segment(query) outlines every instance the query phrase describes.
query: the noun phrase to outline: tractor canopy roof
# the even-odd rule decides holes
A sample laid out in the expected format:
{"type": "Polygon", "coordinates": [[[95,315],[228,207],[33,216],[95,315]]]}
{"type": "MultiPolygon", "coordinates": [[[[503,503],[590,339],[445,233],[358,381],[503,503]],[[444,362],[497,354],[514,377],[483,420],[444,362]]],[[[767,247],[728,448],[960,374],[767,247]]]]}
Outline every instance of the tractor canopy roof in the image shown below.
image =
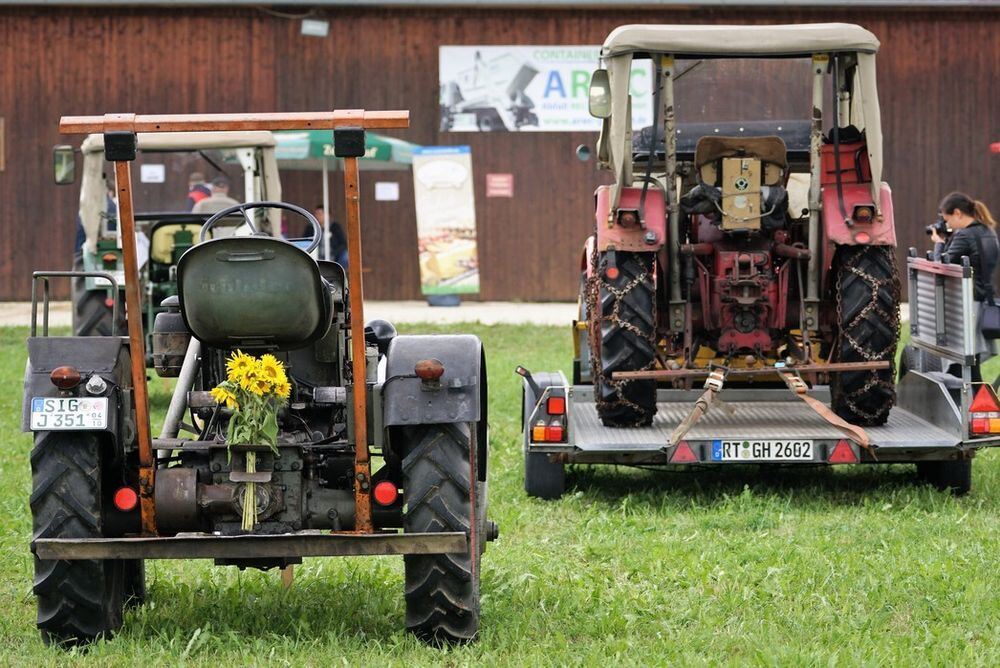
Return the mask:
{"type": "MultiPolygon", "coordinates": [[[[212,150],[261,149],[259,188],[267,199],[281,200],[281,189],[279,172],[275,154],[276,139],[271,131],[208,131],[204,132],[193,132],[137,133],[139,152],[181,153],[212,150]]],[[[83,156],[83,168],[81,184],[79,218],[85,233],[87,252],[96,252],[96,244],[100,232],[101,218],[107,207],[105,177],[107,170],[104,153],[104,134],[90,134],[83,141],[80,149],[83,156]]],[[[271,209],[266,212],[271,231],[280,229],[281,210],[271,209]]],[[[147,203],[137,196],[136,205],[137,211],[149,211],[147,203]]],[[[240,165],[242,171],[246,166],[240,165]]]]}
{"type": "MultiPolygon", "coordinates": [[[[188,151],[212,149],[259,147],[274,147],[276,143],[273,133],[266,131],[245,131],[243,132],[182,132],[160,133],[137,133],[139,150],[154,151],[188,151]]],[[[103,134],[92,134],[87,136],[81,145],[81,150],[84,154],[104,151],[103,134]]]]}
{"type": "Polygon", "coordinates": [[[619,26],[608,35],[602,47],[601,57],[611,57],[628,54],[638,57],[652,53],[662,53],[695,57],[763,57],[806,56],[816,53],[850,52],[877,53],[880,43],[871,32],[857,25],[841,23],[766,25],[652,25],[638,24],[619,26]]]}
{"type": "MultiPolygon", "coordinates": [[[[631,70],[633,61],[659,54],[690,59],[827,57],[831,54],[848,54],[849,58],[840,60],[844,67],[853,71],[846,101],[850,111],[844,120],[864,131],[871,170],[873,201],[879,202],[882,171],[882,139],[880,113],[876,83],[875,56],[880,44],[872,33],[857,25],[838,23],[822,24],[758,25],[627,25],[616,28],[607,37],[602,47],[600,57],[606,69],[610,88],[610,114],[603,119],[597,150],[599,165],[612,171],[616,181],[612,191],[612,205],[617,206],[620,188],[634,183],[631,116],[631,70]]],[[[822,112],[828,125],[837,117],[834,109],[822,112]]],[[[663,120],[666,107],[675,104],[664,100],[658,117],[663,120]]],[[[822,76],[827,69],[823,67],[812,76],[822,76]]],[[[761,120],[741,117],[741,121],[761,120]]],[[[748,79],[745,85],[752,86],[753,82],[748,79]]],[[[817,151],[812,160],[819,160],[817,151]]]]}

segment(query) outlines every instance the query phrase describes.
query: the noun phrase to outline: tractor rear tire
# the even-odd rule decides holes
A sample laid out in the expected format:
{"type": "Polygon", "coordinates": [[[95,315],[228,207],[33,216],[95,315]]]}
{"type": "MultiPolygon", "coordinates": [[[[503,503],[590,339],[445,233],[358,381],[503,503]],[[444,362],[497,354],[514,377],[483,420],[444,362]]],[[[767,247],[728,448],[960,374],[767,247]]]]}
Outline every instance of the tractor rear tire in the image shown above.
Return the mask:
{"type": "Polygon", "coordinates": [[[123,580],[124,585],[123,594],[125,607],[129,609],[138,607],[144,604],[147,598],[147,592],[145,580],[145,569],[144,560],[140,559],[133,560],[123,560],[123,567],[124,571],[123,580]]]}
{"type": "Polygon", "coordinates": [[[835,412],[850,423],[863,426],[884,425],[895,401],[894,364],[899,335],[899,316],[900,284],[893,249],[885,246],[842,246],[837,249],[834,264],[837,273],[835,287],[839,330],[834,351],[834,361],[842,363],[888,361],[891,368],[836,373],[831,384],[832,405],[835,412]]]}
{"type": "MultiPolygon", "coordinates": [[[[98,436],[89,433],[37,432],[31,456],[32,488],[30,502],[33,524],[33,540],[44,538],[98,538],[103,536],[101,446],[98,436]]],[[[122,625],[124,577],[124,562],[119,560],[42,560],[35,557],[34,593],[37,599],[37,624],[46,645],[79,645],[113,635],[122,625]]]]}
{"type": "Polygon", "coordinates": [[[607,253],[601,253],[593,280],[597,282],[597,300],[595,317],[591,318],[591,331],[599,335],[599,345],[594,345],[593,372],[597,410],[603,424],[612,427],[649,426],[656,412],[656,380],[611,380],[614,372],[648,370],[655,365],[655,253],[617,252],[615,260],[619,275],[613,279],[606,276],[610,259],[607,253]]]}
{"type": "MultiPolygon", "coordinates": [[[[72,279],[71,289],[73,306],[72,325],[74,336],[112,336],[113,309],[106,304],[107,290],[103,289],[93,290],[86,290],[86,278],[77,276],[72,279]]],[[[124,315],[124,304],[120,301],[119,306],[118,325],[116,334],[122,336],[127,334],[127,327],[124,315]]],[[[73,271],[84,271],[82,253],[77,253],[74,257],[73,271]]]]}
{"type": "Polygon", "coordinates": [[[473,641],[478,633],[480,610],[480,558],[485,518],[476,517],[473,509],[480,510],[478,477],[469,424],[436,424],[404,429],[404,439],[410,446],[402,461],[405,509],[403,523],[404,533],[441,532],[465,532],[469,537],[469,552],[460,554],[404,555],[406,615],[406,628],[423,641],[439,645],[473,641]]]}

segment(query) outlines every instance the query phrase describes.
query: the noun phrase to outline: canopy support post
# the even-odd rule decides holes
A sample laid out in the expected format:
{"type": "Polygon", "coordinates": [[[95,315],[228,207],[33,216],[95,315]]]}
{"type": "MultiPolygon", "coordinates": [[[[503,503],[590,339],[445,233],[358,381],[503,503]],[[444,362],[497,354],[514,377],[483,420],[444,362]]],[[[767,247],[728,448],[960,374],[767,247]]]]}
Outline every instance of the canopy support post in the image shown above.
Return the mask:
{"type": "Polygon", "coordinates": [[[334,260],[331,256],[329,196],[329,159],[324,156],[322,166],[322,201],[324,218],[323,223],[323,260],[334,260]]]}
{"type": "Polygon", "coordinates": [[[823,105],[823,78],[829,58],[828,54],[815,54],[812,58],[812,71],[813,75],[810,143],[810,178],[809,201],[808,246],[810,252],[807,271],[804,326],[811,329],[818,327],[818,306],[820,263],[821,160],[823,105]]]}

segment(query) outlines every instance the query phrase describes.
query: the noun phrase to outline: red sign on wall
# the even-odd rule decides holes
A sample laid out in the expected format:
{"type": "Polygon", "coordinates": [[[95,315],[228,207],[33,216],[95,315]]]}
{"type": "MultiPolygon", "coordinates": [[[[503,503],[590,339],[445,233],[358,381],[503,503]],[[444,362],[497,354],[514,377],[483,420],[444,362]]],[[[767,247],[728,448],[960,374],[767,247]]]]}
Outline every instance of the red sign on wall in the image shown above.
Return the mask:
{"type": "Polygon", "coordinates": [[[486,176],[486,198],[500,198],[498,197],[513,198],[514,182],[513,174],[489,173],[486,176]]]}

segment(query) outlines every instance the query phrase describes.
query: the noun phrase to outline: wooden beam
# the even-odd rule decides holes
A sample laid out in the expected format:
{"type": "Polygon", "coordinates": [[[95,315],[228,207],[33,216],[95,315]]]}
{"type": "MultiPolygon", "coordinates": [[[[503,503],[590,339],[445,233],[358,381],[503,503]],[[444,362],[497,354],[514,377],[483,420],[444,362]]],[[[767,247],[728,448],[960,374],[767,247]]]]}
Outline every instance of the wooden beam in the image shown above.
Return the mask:
{"type": "Polygon", "coordinates": [[[409,111],[398,111],[335,110],[326,112],[299,112],[224,114],[138,115],[132,117],[131,123],[122,123],[125,115],[111,114],[104,116],[65,116],[60,119],[60,132],[66,134],[81,134],[100,133],[110,129],[137,132],[224,131],[329,129],[344,126],[358,126],[368,129],[381,129],[404,128],[409,127],[409,111]]]}

